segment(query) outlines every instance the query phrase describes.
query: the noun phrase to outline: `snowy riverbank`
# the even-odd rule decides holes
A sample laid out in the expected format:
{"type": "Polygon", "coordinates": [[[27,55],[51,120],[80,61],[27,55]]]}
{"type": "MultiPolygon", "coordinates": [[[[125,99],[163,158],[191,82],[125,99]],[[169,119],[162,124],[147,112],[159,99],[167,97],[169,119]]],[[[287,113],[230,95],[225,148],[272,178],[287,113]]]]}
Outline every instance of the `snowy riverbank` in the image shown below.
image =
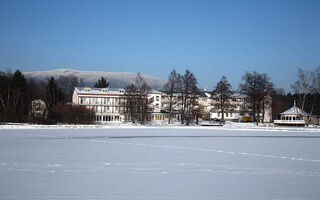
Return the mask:
{"type": "Polygon", "coordinates": [[[13,123],[4,125],[0,125],[0,129],[95,129],[130,128],[135,128],[150,129],[155,128],[178,129],[207,129],[228,130],[249,130],[272,131],[293,131],[316,132],[320,132],[320,127],[290,127],[276,126],[272,124],[261,124],[257,126],[255,123],[244,123],[228,122],[222,126],[205,126],[197,125],[193,124],[189,126],[182,125],[179,121],[176,121],[171,124],[168,124],[167,121],[160,121],[148,123],[143,126],[139,124],[125,123],[116,123],[89,125],[74,125],[70,124],[48,125],[24,124],[17,124],[13,123]]]}

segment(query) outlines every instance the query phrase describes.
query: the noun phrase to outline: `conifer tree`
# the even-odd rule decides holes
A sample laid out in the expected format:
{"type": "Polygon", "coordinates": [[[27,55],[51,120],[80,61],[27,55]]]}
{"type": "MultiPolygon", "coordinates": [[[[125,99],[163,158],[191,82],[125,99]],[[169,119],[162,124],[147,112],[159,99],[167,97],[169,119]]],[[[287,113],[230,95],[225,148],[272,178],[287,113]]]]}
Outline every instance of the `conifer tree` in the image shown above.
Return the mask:
{"type": "Polygon", "coordinates": [[[109,84],[104,77],[102,77],[95,83],[94,87],[97,88],[106,88],[110,85],[109,84]]]}
{"type": "Polygon", "coordinates": [[[0,101],[1,121],[14,122],[22,122],[26,120],[26,113],[28,113],[28,101],[26,101],[28,85],[26,80],[24,76],[19,69],[12,75],[9,73],[2,73],[0,76],[0,101]]]}
{"type": "Polygon", "coordinates": [[[225,123],[224,114],[227,110],[228,111],[232,110],[231,106],[230,101],[234,92],[231,90],[232,88],[227,79],[224,75],[219,82],[217,84],[212,93],[211,99],[212,98],[216,103],[213,105],[219,110],[220,110],[221,117],[221,121],[223,124],[225,123]]]}

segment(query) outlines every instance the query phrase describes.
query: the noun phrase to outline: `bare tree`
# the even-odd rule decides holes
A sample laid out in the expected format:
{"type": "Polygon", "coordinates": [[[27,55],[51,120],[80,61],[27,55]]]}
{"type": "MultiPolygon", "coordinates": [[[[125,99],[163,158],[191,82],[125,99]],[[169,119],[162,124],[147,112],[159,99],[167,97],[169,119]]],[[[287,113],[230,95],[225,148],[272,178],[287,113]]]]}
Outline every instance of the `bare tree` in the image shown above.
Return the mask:
{"type": "Polygon", "coordinates": [[[313,113],[315,104],[317,100],[317,95],[319,95],[320,93],[320,67],[317,67],[315,70],[310,72],[311,82],[310,91],[311,95],[312,93],[313,99],[310,112],[310,118],[313,113]]]}
{"type": "Polygon", "coordinates": [[[150,88],[146,83],[140,73],[138,73],[135,82],[135,84],[132,84],[126,87],[125,92],[125,103],[126,111],[130,116],[132,123],[135,123],[137,120],[140,124],[144,125],[148,118],[148,108],[149,110],[147,94],[151,90],[150,88]]]}
{"type": "Polygon", "coordinates": [[[61,88],[62,92],[66,95],[66,101],[72,102],[72,97],[75,86],[76,87],[82,86],[83,82],[83,78],[81,81],[81,79],[79,80],[76,76],[70,75],[66,76],[59,76],[56,82],[59,88],[61,88]]]}
{"type": "Polygon", "coordinates": [[[208,118],[207,113],[204,106],[200,104],[197,104],[197,105],[193,107],[192,112],[193,117],[196,121],[196,125],[200,124],[199,123],[199,118],[203,118],[201,119],[205,118],[203,117],[208,118]]]}
{"type": "Polygon", "coordinates": [[[138,90],[138,109],[139,117],[138,117],[140,124],[144,125],[148,118],[148,109],[149,111],[148,96],[147,98],[148,93],[151,89],[145,81],[142,76],[140,72],[139,72],[136,77],[135,83],[138,90]]]}
{"type": "Polygon", "coordinates": [[[307,94],[310,93],[311,89],[311,77],[310,72],[303,70],[300,67],[298,70],[298,79],[291,87],[295,94],[297,94],[299,102],[300,108],[302,110],[304,110],[306,101],[307,99],[307,94]]]}
{"type": "Polygon", "coordinates": [[[272,82],[270,82],[270,78],[268,77],[266,73],[262,73],[264,74],[260,74],[260,77],[258,81],[259,82],[258,87],[259,85],[260,96],[262,100],[261,104],[262,106],[262,123],[264,123],[265,115],[266,108],[267,109],[271,109],[271,105],[272,101],[271,95],[272,91],[273,93],[274,87],[272,82]]]}
{"type": "Polygon", "coordinates": [[[181,114],[181,123],[183,124],[185,119],[187,127],[190,123],[191,119],[191,112],[193,108],[193,107],[197,105],[197,99],[199,91],[198,86],[198,82],[196,78],[193,73],[192,73],[188,70],[186,70],[184,75],[178,75],[177,83],[178,87],[178,90],[180,94],[180,98],[182,103],[181,114]]]}
{"type": "Polygon", "coordinates": [[[169,114],[168,123],[170,124],[172,119],[172,115],[173,105],[174,104],[173,99],[175,93],[177,93],[178,89],[178,75],[175,70],[174,71],[173,69],[168,78],[168,82],[164,85],[164,88],[166,92],[169,96],[169,114]]]}
{"type": "Polygon", "coordinates": [[[224,125],[225,121],[224,116],[225,111],[231,111],[232,107],[230,101],[232,99],[232,95],[235,93],[231,90],[232,86],[229,83],[225,76],[223,76],[219,82],[217,84],[212,93],[212,94],[211,98],[217,102],[213,105],[219,109],[222,116],[221,119],[221,121],[224,125]]]}
{"type": "Polygon", "coordinates": [[[263,122],[263,119],[261,120],[261,114],[264,119],[264,117],[266,105],[269,105],[270,96],[273,89],[273,85],[270,81],[270,80],[266,73],[260,74],[255,71],[251,73],[247,72],[246,73],[242,78],[243,83],[240,83],[239,87],[240,93],[246,95],[247,99],[249,102],[250,111],[251,115],[254,119],[254,120],[257,124],[261,121],[263,122]]]}
{"type": "Polygon", "coordinates": [[[320,66],[318,67],[313,71],[312,76],[312,92],[315,93],[319,94],[320,92],[320,66]]]}
{"type": "Polygon", "coordinates": [[[320,92],[320,66],[316,68],[312,74],[312,92],[315,93],[319,94],[320,92]]]}
{"type": "Polygon", "coordinates": [[[130,120],[134,123],[136,122],[136,115],[137,111],[136,106],[136,98],[137,88],[133,85],[135,84],[129,84],[125,89],[125,101],[124,99],[125,107],[125,113],[130,116],[130,120]]]}

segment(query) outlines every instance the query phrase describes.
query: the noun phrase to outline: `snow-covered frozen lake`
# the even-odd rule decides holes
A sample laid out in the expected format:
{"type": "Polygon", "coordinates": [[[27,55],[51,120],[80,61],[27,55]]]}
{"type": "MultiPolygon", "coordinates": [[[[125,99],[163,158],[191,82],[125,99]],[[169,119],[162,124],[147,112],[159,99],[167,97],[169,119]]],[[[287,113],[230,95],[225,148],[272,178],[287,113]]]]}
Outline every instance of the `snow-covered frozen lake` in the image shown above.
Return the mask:
{"type": "Polygon", "coordinates": [[[232,130],[213,128],[160,128],[113,128],[91,129],[83,128],[63,129],[0,129],[0,199],[95,199],[130,200],[134,199],[157,200],[221,200],[226,199],[239,200],[306,199],[320,200],[320,132],[285,130],[232,130]]]}

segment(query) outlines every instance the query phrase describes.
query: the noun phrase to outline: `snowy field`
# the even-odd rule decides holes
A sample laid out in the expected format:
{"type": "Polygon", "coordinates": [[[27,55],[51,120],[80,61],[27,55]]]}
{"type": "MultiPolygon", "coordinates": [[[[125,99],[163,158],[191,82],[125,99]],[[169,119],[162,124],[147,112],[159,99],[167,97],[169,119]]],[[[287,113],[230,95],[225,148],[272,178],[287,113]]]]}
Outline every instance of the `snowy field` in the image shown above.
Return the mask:
{"type": "Polygon", "coordinates": [[[296,200],[309,199],[320,200],[320,129],[289,128],[245,127],[240,128],[235,126],[198,128],[168,127],[145,128],[133,127],[129,128],[123,127],[114,128],[108,127],[69,127],[0,126],[0,199],[70,199],[153,200],[211,200],[215,199],[246,200],[280,200],[285,199],[296,200]]]}

